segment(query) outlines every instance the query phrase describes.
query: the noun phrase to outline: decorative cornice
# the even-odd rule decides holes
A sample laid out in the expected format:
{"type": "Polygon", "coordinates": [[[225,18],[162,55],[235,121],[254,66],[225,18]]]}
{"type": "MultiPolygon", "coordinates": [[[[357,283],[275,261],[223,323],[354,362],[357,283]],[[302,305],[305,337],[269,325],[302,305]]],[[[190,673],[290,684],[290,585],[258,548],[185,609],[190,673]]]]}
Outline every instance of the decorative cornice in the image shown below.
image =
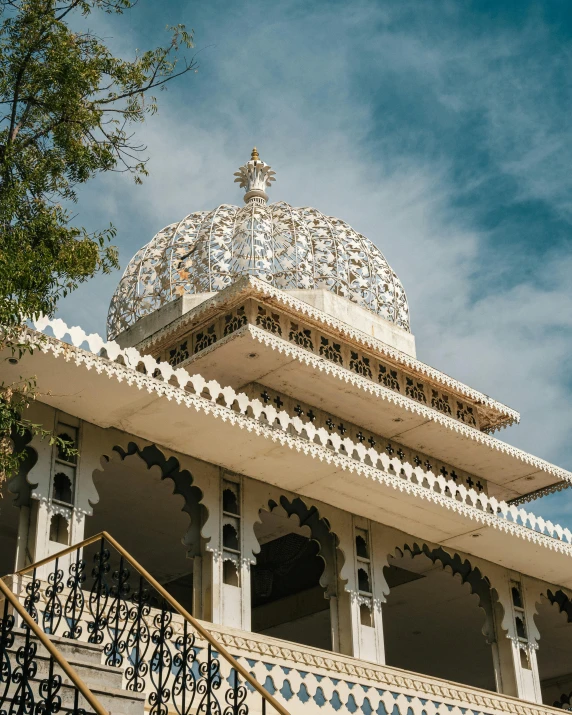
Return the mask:
{"type": "Polygon", "coordinates": [[[114,341],[106,342],[98,335],[87,335],[80,327],[68,328],[60,319],[52,320],[43,318],[35,323],[39,329],[51,327],[57,338],[51,338],[26,329],[21,338],[45,353],[51,352],[55,357],[64,356],[67,361],[106,373],[109,377],[155,394],[218,418],[294,450],[349,471],[357,473],[398,491],[407,493],[459,513],[480,524],[491,527],[572,557],[572,532],[505,502],[456,484],[453,480],[421,470],[388,455],[315,427],[259,401],[213,380],[207,382],[201,375],[191,375],[182,368],[175,369],[166,362],[157,363],[151,355],[142,356],[135,348],[121,349],[114,341]],[[70,335],[73,346],[60,341],[66,334],[70,335]],[[89,345],[91,353],[78,347],[85,343],[89,345]],[[93,352],[105,351],[107,358],[100,357],[93,352]],[[169,383],[175,379],[179,387],[169,383]]]}
{"type": "Polygon", "coordinates": [[[396,392],[380,384],[374,382],[348,369],[336,364],[251,324],[247,324],[200,353],[202,357],[226,342],[236,339],[247,333],[255,340],[306,365],[310,365],[315,369],[330,375],[380,399],[394,404],[408,411],[419,415],[465,437],[484,445],[491,449],[511,456],[539,471],[547,473],[564,480],[565,485],[572,484],[572,473],[504,442],[493,436],[440,412],[409,397],[396,392]]]}
{"type": "Polygon", "coordinates": [[[530,502],[547,495],[559,492],[565,489],[572,487],[572,483],[568,481],[564,482],[560,482],[550,485],[529,493],[510,500],[507,503],[511,505],[518,505],[530,502]]]}
{"type": "Polygon", "coordinates": [[[285,291],[280,290],[253,276],[240,279],[227,288],[221,291],[170,323],[153,335],[141,342],[139,349],[145,350],[164,342],[166,338],[178,332],[190,323],[214,314],[235,302],[240,297],[260,297],[273,300],[285,308],[313,323],[316,327],[325,326],[352,341],[373,351],[400,366],[404,366],[416,374],[422,375],[446,387],[502,414],[507,418],[506,425],[520,422],[520,415],[517,411],[462,383],[400,350],[391,346],[308,304],[285,291]]]}

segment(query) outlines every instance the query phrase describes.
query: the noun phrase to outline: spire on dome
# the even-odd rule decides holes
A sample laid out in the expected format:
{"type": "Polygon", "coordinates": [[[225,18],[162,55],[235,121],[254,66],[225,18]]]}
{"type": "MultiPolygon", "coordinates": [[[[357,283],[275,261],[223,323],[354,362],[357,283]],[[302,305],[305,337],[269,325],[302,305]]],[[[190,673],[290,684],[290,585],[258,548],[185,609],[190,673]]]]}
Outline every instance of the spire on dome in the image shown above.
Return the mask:
{"type": "Polygon", "coordinates": [[[264,189],[270,186],[272,181],[275,181],[275,172],[271,170],[270,166],[260,159],[257,149],[254,147],[252,151],[251,158],[249,162],[239,168],[238,172],[235,172],[235,183],[239,183],[240,187],[247,189],[244,198],[244,202],[266,203],[268,196],[264,189]]]}

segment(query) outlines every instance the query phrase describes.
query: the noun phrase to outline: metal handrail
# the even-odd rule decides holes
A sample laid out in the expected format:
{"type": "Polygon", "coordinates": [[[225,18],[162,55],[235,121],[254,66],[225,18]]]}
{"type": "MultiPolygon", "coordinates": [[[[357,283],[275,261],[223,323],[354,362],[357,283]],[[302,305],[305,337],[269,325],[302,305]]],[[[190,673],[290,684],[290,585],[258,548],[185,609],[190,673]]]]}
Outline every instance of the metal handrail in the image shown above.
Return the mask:
{"type": "Polygon", "coordinates": [[[33,633],[50,654],[51,656],[73,683],[77,689],[97,714],[98,715],[110,715],[108,711],[103,707],[76,671],[46,635],[24,608],[16,596],[1,578],[0,580],[0,590],[5,597],[21,617],[27,626],[33,633]]]}
{"type": "Polygon", "coordinates": [[[123,558],[127,560],[153,587],[170,605],[177,612],[229,663],[233,669],[241,675],[262,697],[266,701],[282,715],[290,715],[289,711],[274,698],[229,652],[224,646],[215,639],[209,631],[202,626],[200,622],[184,609],[146,569],[138,562],[105,530],[98,534],[58,552],[35,563],[25,567],[16,572],[15,576],[22,576],[46,564],[92,544],[101,539],[107,540],[123,558]]]}

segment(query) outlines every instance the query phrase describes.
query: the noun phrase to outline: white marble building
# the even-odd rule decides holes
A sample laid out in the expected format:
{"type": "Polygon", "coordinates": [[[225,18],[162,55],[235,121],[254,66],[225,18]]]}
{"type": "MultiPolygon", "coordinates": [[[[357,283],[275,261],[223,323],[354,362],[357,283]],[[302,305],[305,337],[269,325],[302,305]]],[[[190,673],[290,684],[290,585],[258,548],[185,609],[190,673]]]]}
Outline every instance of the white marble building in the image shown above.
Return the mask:
{"type": "MultiPolygon", "coordinates": [[[[224,204],[210,212],[196,212],[162,230],[133,257],[114,295],[108,317],[108,342],[56,320],[41,320],[25,336],[35,347],[33,354],[1,363],[3,381],[25,373],[37,375],[39,398],[31,409],[34,420],[75,440],[80,456],[68,460],[43,440],[21,441],[27,457],[20,473],[7,483],[0,513],[0,558],[3,574],[11,574],[103,531],[112,535],[186,609],[207,626],[289,712],[397,715],[445,713],[546,713],[553,708],[572,708],[572,532],[535,516],[522,506],[543,494],[570,486],[571,473],[506,444],[493,434],[520,420],[517,412],[417,359],[404,289],[378,248],[341,220],[281,202],[268,204],[266,191],[275,175],[255,152],[235,176],[245,191],[244,208],[224,204]]],[[[24,593],[24,575],[12,581],[24,593]]]]}

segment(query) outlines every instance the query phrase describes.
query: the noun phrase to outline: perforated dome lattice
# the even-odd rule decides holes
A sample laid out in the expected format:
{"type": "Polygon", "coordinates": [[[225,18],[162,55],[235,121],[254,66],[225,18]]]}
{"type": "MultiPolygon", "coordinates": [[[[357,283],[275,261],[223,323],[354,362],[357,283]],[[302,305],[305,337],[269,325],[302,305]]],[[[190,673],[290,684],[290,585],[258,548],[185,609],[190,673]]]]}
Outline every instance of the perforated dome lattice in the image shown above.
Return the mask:
{"type": "MultiPolygon", "coordinates": [[[[181,295],[220,291],[244,275],[255,276],[280,289],[327,289],[356,303],[409,331],[409,313],[406,295],[399,279],[376,246],[340,219],[326,216],[316,209],[307,207],[295,208],[284,202],[265,204],[266,193],[256,187],[250,173],[242,185],[249,189],[247,205],[240,207],[224,204],[209,212],[195,212],[161,230],[150,242],[138,251],[130,262],[113,296],[108,315],[108,337],[113,338],[144,316],[149,314],[181,295]]],[[[262,162],[250,162],[246,165],[250,171],[262,164],[268,174],[269,167],[262,162]]]]}

